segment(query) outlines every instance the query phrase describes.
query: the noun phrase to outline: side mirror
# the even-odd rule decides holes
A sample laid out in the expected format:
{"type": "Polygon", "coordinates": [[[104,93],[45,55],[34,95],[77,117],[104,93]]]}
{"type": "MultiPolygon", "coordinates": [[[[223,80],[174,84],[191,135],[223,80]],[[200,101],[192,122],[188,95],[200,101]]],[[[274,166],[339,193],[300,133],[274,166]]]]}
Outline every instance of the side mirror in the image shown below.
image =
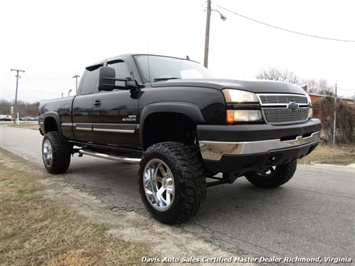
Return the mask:
{"type": "Polygon", "coordinates": [[[137,88],[136,81],[129,77],[127,77],[125,83],[125,87],[129,88],[127,89],[137,88]]]}
{"type": "Polygon", "coordinates": [[[110,67],[101,67],[99,70],[99,76],[98,89],[101,91],[112,91],[115,87],[115,74],[116,76],[115,69],[114,69],[110,67]]]}

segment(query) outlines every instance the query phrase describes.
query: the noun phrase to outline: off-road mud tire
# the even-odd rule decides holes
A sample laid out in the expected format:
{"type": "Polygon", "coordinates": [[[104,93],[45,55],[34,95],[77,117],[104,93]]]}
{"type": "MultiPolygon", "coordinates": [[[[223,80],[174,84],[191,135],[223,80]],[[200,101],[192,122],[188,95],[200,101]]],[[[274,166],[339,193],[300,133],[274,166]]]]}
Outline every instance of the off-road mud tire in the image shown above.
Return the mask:
{"type": "Polygon", "coordinates": [[[296,170],[297,166],[297,162],[296,160],[289,163],[272,167],[263,171],[257,172],[250,172],[245,175],[246,179],[254,185],[259,187],[268,188],[275,188],[280,186],[288,182],[293,176],[296,170]]]}
{"type": "Polygon", "coordinates": [[[44,165],[47,171],[52,174],[61,174],[67,171],[69,167],[70,163],[71,151],[70,145],[62,139],[57,131],[53,131],[45,134],[42,144],[42,157],[44,165]]]}
{"type": "Polygon", "coordinates": [[[205,198],[206,194],[206,178],[204,174],[204,169],[201,156],[197,148],[187,146],[178,142],[163,142],[150,146],[144,154],[140,164],[139,175],[139,188],[142,199],[146,208],[155,219],[166,224],[177,224],[186,221],[195,215],[199,209],[202,202],[205,198]],[[158,204],[160,197],[158,190],[162,187],[163,182],[168,187],[166,190],[169,195],[168,203],[164,202],[160,202],[163,206],[158,204]],[[158,176],[159,182],[155,182],[153,176],[158,176]],[[150,179],[154,182],[149,183],[150,179]],[[160,177],[165,175],[164,179],[160,177]],[[149,200],[148,194],[151,196],[149,200]]]}

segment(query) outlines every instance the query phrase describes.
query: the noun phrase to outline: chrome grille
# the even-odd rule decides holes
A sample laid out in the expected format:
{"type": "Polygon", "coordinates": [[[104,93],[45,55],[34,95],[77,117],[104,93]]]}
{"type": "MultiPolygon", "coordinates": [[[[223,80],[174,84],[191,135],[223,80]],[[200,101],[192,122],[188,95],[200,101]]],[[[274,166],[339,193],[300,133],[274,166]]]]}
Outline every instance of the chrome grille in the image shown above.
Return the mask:
{"type": "Polygon", "coordinates": [[[286,123],[303,122],[307,120],[308,118],[308,108],[300,108],[295,111],[292,111],[288,109],[284,108],[276,108],[278,109],[270,108],[264,108],[263,110],[264,116],[267,122],[273,124],[286,123]]]}
{"type": "Polygon", "coordinates": [[[270,124],[276,124],[299,123],[304,122],[308,120],[308,112],[310,107],[306,96],[299,95],[285,94],[264,94],[262,95],[258,95],[262,109],[262,111],[265,121],[270,124]],[[291,104],[296,105],[296,108],[290,108],[291,104]]]}
{"type": "Polygon", "coordinates": [[[268,95],[259,95],[260,100],[262,105],[266,105],[283,104],[289,104],[290,102],[294,102],[300,104],[308,104],[308,102],[307,97],[303,96],[295,95],[277,95],[272,94],[268,95]]]}

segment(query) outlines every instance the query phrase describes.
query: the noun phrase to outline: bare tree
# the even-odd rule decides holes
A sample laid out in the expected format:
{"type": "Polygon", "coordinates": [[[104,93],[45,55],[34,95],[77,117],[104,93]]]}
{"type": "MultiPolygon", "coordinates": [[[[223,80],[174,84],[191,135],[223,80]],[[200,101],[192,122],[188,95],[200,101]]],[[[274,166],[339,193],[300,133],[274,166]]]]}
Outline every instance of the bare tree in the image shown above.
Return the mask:
{"type": "Polygon", "coordinates": [[[0,114],[3,115],[10,115],[11,113],[11,108],[12,104],[6,100],[5,99],[1,99],[0,102],[0,114]]]}
{"type": "MultiPolygon", "coordinates": [[[[38,115],[38,110],[39,102],[34,103],[30,103],[21,101],[18,101],[18,113],[19,111],[21,117],[28,116],[34,117],[38,115]]],[[[4,99],[0,99],[0,114],[3,115],[10,115],[11,113],[11,107],[13,106],[14,102],[10,102],[4,99]]]]}
{"type": "Polygon", "coordinates": [[[266,70],[262,70],[257,74],[256,78],[259,79],[269,80],[273,80],[291,83],[301,85],[307,86],[307,93],[316,93],[329,96],[334,96],[334,87],[329,85],[327,79],[318,79],[320,80],[312,79],[302,79],[292,71],[288,70],[281,70],[274,67],[270,67],[270,68],[266,70]]]}
{"type": "Polygon", "coordinates": [[[329,82],[325,79],[321,79],[317,80],[313,79],[305,79],[307,80],[303,80],[303,84],[307,85],[308,93],[317,93],[323,95],[333,96],[334,94],[334,88],[327,83],[329,82]]]}
{"type": "Polygon", "coordinates": [[[285,69],[287,70],[281,70],[274,67],[270,67],[270,68],[266,70],[264,69],[259,72],[256,77],[257,79],[272,80],[280,81],[285,82],[296,84],[300,84],[301,80],[302,79],[298,76],[292,71],[285,69]]]}

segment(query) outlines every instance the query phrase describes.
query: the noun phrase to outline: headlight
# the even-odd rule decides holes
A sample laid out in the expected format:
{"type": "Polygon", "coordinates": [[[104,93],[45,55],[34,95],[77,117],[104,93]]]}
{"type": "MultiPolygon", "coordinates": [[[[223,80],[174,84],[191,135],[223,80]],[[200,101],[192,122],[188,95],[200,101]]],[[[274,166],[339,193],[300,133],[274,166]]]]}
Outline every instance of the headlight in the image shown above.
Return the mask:
{"type": "Polygon", "coordinates": [[[232,124],[242,122],[259,122],[263,121],[262,115],[260,110],[255,110],[256,104],[259,108],[259,102],[256,94],[249,92],[240,90],[232,89],[224,89],[223,91],[224,97],[227,104],[231,104],[235,107],[228,110],[227,109],[226,118],[228,124],[232,124]],[[237,107],[239,104],[244,107],[242,110],[237,107]],[[246,110],[250,108],[245,108],[246,105],[250,106],[252,110],[246,110]]]}
{"type": "Polygon", "coordinates": [[[258,102],[258,100],[257,96],[253,93],[245,91],[240,90],[228,89],[224,89],[223,92],[225,99],[227,103],[249,103],[254,102],[254,103],[258,102]]]}
{"type": "Polygon", "coordinates": [[[243,122],[258,122],[262,121],[262,116],[260,111],[258,110],[227,110],[227,121],[228,123],[243,122]]]}

